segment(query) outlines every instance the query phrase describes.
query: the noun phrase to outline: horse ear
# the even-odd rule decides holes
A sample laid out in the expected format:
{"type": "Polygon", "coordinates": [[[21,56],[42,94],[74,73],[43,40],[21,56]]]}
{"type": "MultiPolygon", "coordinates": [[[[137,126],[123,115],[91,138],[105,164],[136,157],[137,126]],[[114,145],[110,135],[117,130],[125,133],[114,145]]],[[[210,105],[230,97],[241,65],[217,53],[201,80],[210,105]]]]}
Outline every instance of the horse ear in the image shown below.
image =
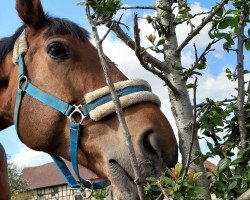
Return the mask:
{"type": "Polygon", "coordinates": [[[42,26],[45,22],[46,21],[46,17],[41,4],[40,0],[16,0],[16,8],[19,16],[25,24],[26,25],[30,28],[33,29],[37,29],[42,26]]]}

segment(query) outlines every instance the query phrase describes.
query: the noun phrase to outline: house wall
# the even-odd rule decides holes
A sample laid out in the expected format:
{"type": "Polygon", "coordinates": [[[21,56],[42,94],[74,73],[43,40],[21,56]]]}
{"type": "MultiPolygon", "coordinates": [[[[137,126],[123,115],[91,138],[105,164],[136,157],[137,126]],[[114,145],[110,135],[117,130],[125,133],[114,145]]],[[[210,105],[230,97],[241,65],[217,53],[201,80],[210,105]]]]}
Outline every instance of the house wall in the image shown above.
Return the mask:
{"type": "Polygon", "coordinates": [[[56,186],[48,188],[44,188],[33,190],[28,191],[17,194],[18,195],[14,198],[13,196],[12,200],[82,200],[81,196],[78,190],[74,190],[70,189],[67,185],[62,185],[60,186],[56,186]]]}

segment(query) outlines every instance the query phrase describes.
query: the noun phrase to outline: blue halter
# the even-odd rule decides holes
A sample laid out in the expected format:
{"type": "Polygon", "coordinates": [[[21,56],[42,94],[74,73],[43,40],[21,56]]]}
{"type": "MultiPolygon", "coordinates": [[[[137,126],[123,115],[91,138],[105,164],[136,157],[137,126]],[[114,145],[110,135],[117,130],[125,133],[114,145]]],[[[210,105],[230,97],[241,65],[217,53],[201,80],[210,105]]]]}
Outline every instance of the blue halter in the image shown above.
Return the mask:
{"type": "MultiPolygon", "coordinates": [[[[20,109],[22,102],[23,97],[26,93],[44,104],[60,112],[64,115],[69,118],[70,122],[70,155],[71,159],[72,167],[78,179],[77,182],[64,162],[61,157],[52,155],[51,156],[65,179],[68,185],[73,189],[81,189],[84,187],[91,189],[99,189],[107,187],[109,185],[107,181],[103,180],[99,180],[95,181],[82,179],[79,174],[78,165],[78,161],[77,157],[78,153],[78,144],[81,124],[85,117],[89,117],[89,112],[99,106],[113,100],[110,94],[105,95],[87,104],[83,104],[78,106],[68,104],[57,98],[49,94],[42,91],[28,81],[23,55],[19,55],[18,60],[18,76],[19,80],[16,101],[14,118],[16,130],[21,141],[22,141],[19,132],[19,115],[20,109]],[[74,114],[77,114],[81,116],[81,120],[77,123],[74,119],[74,114]]],[[[150,89],[143,85],[139,85],[135,86],[131,86],[117,91],[119,97],[129,94],[141,91],[150,91],[150,89]]]]}

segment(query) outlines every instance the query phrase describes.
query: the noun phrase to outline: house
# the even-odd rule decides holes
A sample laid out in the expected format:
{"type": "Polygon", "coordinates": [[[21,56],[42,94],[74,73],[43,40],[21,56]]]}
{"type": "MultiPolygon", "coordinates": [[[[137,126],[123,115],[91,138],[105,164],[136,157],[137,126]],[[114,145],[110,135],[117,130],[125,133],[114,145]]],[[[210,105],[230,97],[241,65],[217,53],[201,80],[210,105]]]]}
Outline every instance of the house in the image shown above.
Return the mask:
{"type": "MultiPolygon", "coordinates": [[[[63,200],[79,200],[83,199],[80,194],[78,190],[73,190],[68,187],[63,177],[56,166],[53,162],[39,166],[35,167],[28,167],[23,169],[22,174],[22,178],[27,181],[29,190],[26,192],[22,193],[18,199],[23,200],[54,200],[58,199],[63,200]]],[[[91,171],[86,168],[79,166],[79,173],[84,179],[88,179],[97,178],[97,176],[91,171]]],[[[66,161],[65,162],[72,174],[74,174],[71,166],[70,162],[66,161]]]]}

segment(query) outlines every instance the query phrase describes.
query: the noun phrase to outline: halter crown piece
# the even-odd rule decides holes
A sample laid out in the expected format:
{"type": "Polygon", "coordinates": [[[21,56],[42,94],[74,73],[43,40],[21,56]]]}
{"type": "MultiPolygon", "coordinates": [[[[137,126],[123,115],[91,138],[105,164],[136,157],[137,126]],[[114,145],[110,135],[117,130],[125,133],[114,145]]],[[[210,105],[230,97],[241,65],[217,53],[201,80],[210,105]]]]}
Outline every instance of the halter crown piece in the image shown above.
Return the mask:
{"type": "MultiPolygon", "coordinates": [[[[104,188],[108,186],[108,182],[104,180],[86,180],[81,178],[79,174],[77,154],[78,154],[78,144],[81,125],[84,118],[89,117],[93,120],[97,121],[110,114],[115,112],[114,104],[108,86],[96,90],[85,95],[86,104],[72,105],[64,102],[56,97],[41,90],[28,81],[28,76],[26,72],[26,67],[24,61],[24,55],[28,49],[27,40],[27,34],[25,29],[17,40],[14,47],[13,54],[13,63],[18,65],[18,75],[19,81],[18,85],[15,109],[15,124],[16,130],[21,141],[22,141],[19,132],[19,114],[22,103],[23,96],[26,94],[48,106],[56,110],[68,118],[70,122],[70,154],[72,167],[78,180],[75,179],[61,157],[52,155],[51,156],[71,189],[78,189],[82,190],[84,187],[92,190],[104,188]],[[78,113],[83,118],[78,122],[74,120],[74,113],[78,113]]],[[[152,102],[160,106],[160,100],[156,95],[152,93],[150,85],[145,80],[135,80],[128,80],[115,83],[115,88],[121,102],[121,106],[124,108],[131,105],[142,102],[152,102]]]]}

